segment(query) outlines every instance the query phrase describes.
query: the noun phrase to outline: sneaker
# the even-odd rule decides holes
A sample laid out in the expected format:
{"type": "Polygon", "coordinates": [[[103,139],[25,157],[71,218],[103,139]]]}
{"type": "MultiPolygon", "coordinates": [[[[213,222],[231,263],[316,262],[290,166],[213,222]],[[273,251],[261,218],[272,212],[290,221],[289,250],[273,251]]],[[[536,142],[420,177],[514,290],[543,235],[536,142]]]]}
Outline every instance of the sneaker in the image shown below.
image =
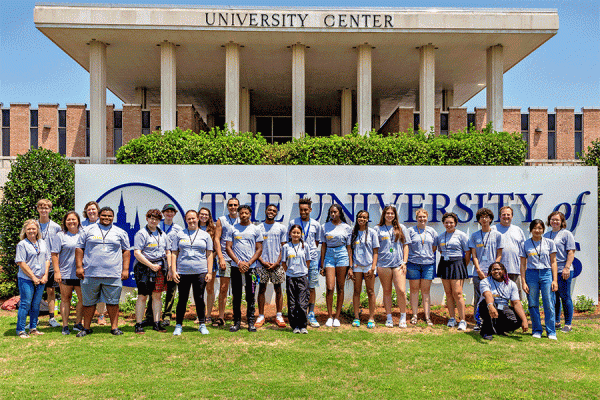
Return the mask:
{"type": "Polygon", "coordinates": [[[401,319],[399,323],[399,327],[402,328],[407,328],[407,324],[405,319],[401,319]]]}
{"type": "Polygon", "coordinates": [[[181,324],[177,324],[175,327],[173,334],[175,336],[180,336],[182,333],[182,326],[181,324]]]}
{"type": "Polygon", "coordinates": [[[276,322],[277,326],[281,328],[285,328],[287,325],[284,320],[282,316],[278,316],[277,318],[276,316],[276,322]]]}
{"type": "Polygon", "coordinates": [[[205,324],[200,324],[199,328],[199,332],[203,335],[208,335],[209,333],[208,329],[207,329],[205,324]]]}
{"type": "Polygon", "coordinates": [[[412,325],[416,325],[418,321],[417,315],[416,317],[414,314],[411,318],[411,321],[410,321],[412,325]]]}
{"type": "Polygon", "coordinates": [[[555,323],[555,329],[560,329],[562,326],[560,322],[556,322],[558,323],[555,323]]]}
{"type": "Polygon", "coordinates": [[[465,320],[461,320],[459,324],[457,329],[461,331],[465,331],[467,327],[467,324],[465,320]]]}
{"type": "Polygon", "coordinates": [[[307,328],[301,328],[300,331],[301,334],[308,334],[308,332],[307,328]]]}
{"type": "Polygon", "coordinates": [[[433,323],[431,319],[430,318],[426,318],[426,322],[428,326],[433,326],[433,323]]]}
{"type": "Polygon", "coordinates": [[[30,336],[26,333],[28,332],[22,331],[17,333],[17,336],[23,339],[29,338],[30,336]]]}
{"type": "Polygon", "coordinates": [[[371,321],[368,321],[367,326],[368,329],[373,329],[375,326],[375,322],[373,320],[369,320],[371,321]]]}
{"type": "Polygon", "coordinates": [[[105,315],[99,315],[98,317],[97,324],[102,326],[106,325],[106,320],[104,316],[105,315]]]}
{"type": "Polygon", "coordinates": [[[159,322],[155,322],[153,326],[153,330],[159,332],[163,333],[166,332],[166,328],[162,326],[163,325],[159,322]]]}
{"type": "Polygon", "coordinates": [[[341,324],[340,323],[339,318],[338,320],[337,318],[333,320],[333,322],[332,326],[335,327],[340,327],[341,324]]]}
{"type": "Polygon", "coordinates": [[[550,334],[552,335],[548,335],[548,339],[553,340],[557,340],[557,336],[554,334],[550,334]]]}
{"type": "Polygon", "coordinates": [[[294,334],[300,334],[301,332],[302,331],[298,328],[294,328],[293,331],[294,334]]]}
{"type": "Polygon", "coordinates": [[[540,339],[542,335],[540,334],[542,333],[533,333],[532,336],[533,338],[540,339]]]}
{"type": "Polygon", "coordinates": [[[570,325],[565,325],[561,330],[561,332],[567,333],[572,331],[572,326],[570,325]]]}
{"type": "Polygon", "coordinates": [[[477,332],[481,330],[481,325],[482,324],[478,323],[473,327],[473,331],[476,331],[477,332]]]}
{"type": "Polygon", "coordinates": [[[310,324],[311,327],[315,328],[319,328],[320,326],[320,325],[316,318],[313,311],[308,315],[308,320],[310,324]]]}
{"type": "Polygon", "coordinates": [[[35,329],[30,330],[29,334],[30,336],[37,335],[35,336],[39,335],[43,335],[45,333],[40,331],[36,328],[33,328],[35,329]]]}
{"type": "Polygon", "coordinates": [[[265,319],[262,315],[258,317],[254,325],[258,328],[264,325],[265,319]]]}
{"type": "Polygon", "coordinates": [[[491,335],[484,335],[481,337],[485,340],[491,341],[493,338],[493,336],[491,335]]]}
{"type": "Polygon", "coordinates": [[[360,327],[360,320],[358,319],[354,319],[352,323],[352,326],[355,327],[360,327]]]}
{"type": "Polygon", "coordinates": [[[249,323],[248,328],[247,327],[248,332],[257,332],[257,330],[254,324],[253,323],[249,323]]]}
{"type": "Polygon", "coordinates": [[[389,328],[393,328],[393,320],[391,319],[387,319],[389,320],[386,320],[385,326],[389,328]]]}
{"type": "Polygon", "coordinates": [[[62,326],[56,321],[57,320],[53,317],[49,319],[49,325],[54,328],[62,326]]]}
{"type": "Polygon", "coordinates": [[[84,330],[84,328],[82,324],[80,323],[76,324],[75,324],[73,328],[74,331],[79,332],[83,330],[84,330]]]}
{"type": "Polygon", "coordinates": [[[456,326],[456,319],[454,318],[450,318],[447,324],[447,328],[448,327],[452,328],[456,326]]]}
{"type": "Polygon", "coordinates": [[[241,329],[240,322],[234,322],[234,323],[229,329],[230,332],[237,332],[241,329]]]}
{"type": "Polygon", "coordinates": [[[115,329],[111,329],[110,333],[114,336],[118,336],[123,335],[123,333],[120,329],[116,328],[115,329]]]}
{"type": "Polygon", "coordinates": [[[87,329],[83,328],[80,332],[77,333],[76,337],[83,337],[85,336],[93,333],[92,329],[87,329]]]}
{"type": "Polygon", "coordinates": [[[332,319],[331,317],[327,319],[325,326],[328,327],[332,327],[333,325],[333,317],[332,319]]]}
{"type": "Polygon", "coordinates": [[[68,326],[64,326],[61,333],[64,335],[69,335],[70,333],[68,326]]]}
{"type": "Polygon", "coordinates": [[[166,319],[160,322],[161,326],[161,327],[165,328],[169,326],[170,326],[170,320],[168,319],[166,319]]]}
{"type": "Polygon", "coordinates": [[[137,334],[143,334],[145,333],[144,328],[143,328],[141,323],[136,323],[134,327],[134,333],[137,334]]]}

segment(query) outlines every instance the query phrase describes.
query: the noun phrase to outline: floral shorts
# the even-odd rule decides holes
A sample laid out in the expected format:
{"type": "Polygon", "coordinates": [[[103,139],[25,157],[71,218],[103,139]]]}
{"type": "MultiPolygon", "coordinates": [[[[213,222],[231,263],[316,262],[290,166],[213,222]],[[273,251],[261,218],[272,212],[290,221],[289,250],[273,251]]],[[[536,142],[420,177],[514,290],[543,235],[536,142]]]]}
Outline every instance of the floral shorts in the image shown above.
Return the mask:
{"type": "Polygon", "coordinates": [[[256,268],[256,272],[260,279],[260,284],[267,284],[270,280],[274,284],[280,284],[285,282],[285,272],[282,266],[280,266],[273,270],[268,270],[262,265],[256,268]]]}

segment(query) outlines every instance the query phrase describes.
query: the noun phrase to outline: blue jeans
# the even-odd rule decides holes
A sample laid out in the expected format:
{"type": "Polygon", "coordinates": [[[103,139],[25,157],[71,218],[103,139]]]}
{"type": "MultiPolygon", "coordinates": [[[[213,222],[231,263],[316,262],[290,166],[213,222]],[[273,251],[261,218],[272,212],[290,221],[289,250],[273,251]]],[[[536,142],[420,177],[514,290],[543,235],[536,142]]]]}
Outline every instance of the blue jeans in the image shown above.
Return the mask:
{"type": "Polygon", "coordinates": [[[539,296],[541,291],[545,317],[545,324],[547,335],[555,335],[555,316],[554,301],[555,297],[551,290],[552,278],[552,272],[549,267],[548,269],[527,269],[526,274],[526,282],[529,288],[528,301],[529,310],[532,323],[532,333],[537,333],[542,334],[543,330],[539,308],[539,296]]]}
{"type": "Polygon", "coordinates": [[[40,306],[45,286],[44,284],[34,285],[33,281],[18,277],[18,284],[20,299],[20,303],[18,312],[17,325],[16,330],[17,334],[20,332],[25,331],[27,316],[29,313],[30,319],[30,330],[36,329],[38,321],[40,306]]]}
{"type": "Polygon", "coordinates": [[[573,304],[571,296],[571,285],[574,274],[574,271],[570,271],[570,277],[566,280],[564,280],[561,273],[558,273],[558,290],[555,294],[555,315],[556,323],[560,323],[561,309],[561,300],[562,302],[562,306],[564,309],[564,313],[565,325],[572,325],[573,309],[573,304]]]}

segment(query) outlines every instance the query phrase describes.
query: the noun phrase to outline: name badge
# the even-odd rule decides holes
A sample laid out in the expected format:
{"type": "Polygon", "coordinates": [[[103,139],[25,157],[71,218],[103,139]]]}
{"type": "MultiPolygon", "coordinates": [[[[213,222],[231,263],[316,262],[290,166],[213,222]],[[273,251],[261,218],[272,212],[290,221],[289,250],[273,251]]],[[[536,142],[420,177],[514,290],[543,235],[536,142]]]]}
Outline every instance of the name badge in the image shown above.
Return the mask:
{"type": "Polygon", "coordinates": [[[489,259],[488,254],[483,254],[481,258],[481,262],[482,261],[484,262],[489,261],[489,259]]]}
{"type": "Polygon", "coordinates": [[[443,259],[446,261],[449,261],[450,257],[447,255],[443,255],[443,259]]]}
{"type": "Polygon", "coordinates": [[[189,256],[193,257],[195,256],[195,252],[194,250],[190,250],[189,255],[189,256]]]}
{"type": "Polygon", "coordinates": [[[497,306],[497,310],[504,310],[504,305],[500,304],[497,306]]]}
{"type": "Polygon", "coordinates": [[[300,258],[293,258],[291,261],[292,266],[300,266],[300,260],[301,262],[300,258]]]}
{"type": "Polygon", "coordinates": [[[108,252],[108,247],[105,245],[103,245],[102,250],[104,252],[108,252]]]}
{"type": "Polygon", "coordinates": [[[364,249],[360,248],[358,248],[357,251],[357,255],[364,255],[365,251],[364,253],[364,249]]]}

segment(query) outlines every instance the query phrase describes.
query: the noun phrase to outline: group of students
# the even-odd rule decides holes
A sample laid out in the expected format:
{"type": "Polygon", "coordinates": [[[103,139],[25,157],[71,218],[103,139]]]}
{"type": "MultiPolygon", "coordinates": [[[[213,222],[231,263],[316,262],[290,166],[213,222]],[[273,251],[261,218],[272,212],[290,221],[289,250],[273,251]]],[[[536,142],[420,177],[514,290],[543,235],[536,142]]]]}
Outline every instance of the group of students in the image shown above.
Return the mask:
{"type": "Polygon", "coordinates": [[[109,207],[100,208],[96,202],[87,203],[84,210],[85,222],[73,211],[67,212],[60,226],[48,219],[52,204],[47,200],[38,201],[39,220],[27,220],[23,226],[15,260],[20,267],[18,276],[21,298],[16,331],[21,338],[43,333],[36,328],[43,288],[57,281],[60,285],[63,334],[70,334],[68,323],[72,291],[77,292],[76,322],[73,328],[79,337],[92,333],[90,326],[97,304],[104,301],[111,320],[111,334],[123,334],[118,327],[118,308],[122,280],[128,279],[131,248],[135,257],[134,275],[138,290],[135,333],[144,333],[144,326],[163,333],[170,324],[176,289],[179,293],[173,335],[180,336],[191,288],[193,292],[199,333],[208,334],[208,326],[223,327],[229,287],[232,293],[233,322],[229,329],[233,333],[241,329],[241,302],[243,288],[246,295],[247,329],[252,332],[265,323],[264,306],[267,283],[274,284],[277,326],[284,327],[282,285],[285,280],[289,323],[294,333],[308,333],[307,326],[320,327],[314,312],[316,287],[322,274],[326,282],[327,327],[339,327],[346,280],[353,280],[354,327],[360,327],[360,296],[364,279],[369,305],[367,328],[375,328],[375,278],[380,277],[387,327],[393,327],[391,287],[395,287],[400,311],[399,328],[407,328],[406,279],[410,282],[411,324],[417,324],[419,291],[422,297],[425,323],[432,325],[430,310],[430,285],[436,275],[442,279],[449,316],[448,327],[467,330],[463,284],[469,276],[467,266],[473,263],[474,305],[477,311],[475,328],[486,339],[521,327],[527,332],[528,324],[521,302],[521,289],[527,294],[534,338],[541,338],[542,328],[539,311],[539,292],[543,298],[547,336],[556,340],[556,328],[560,326],[561,300],[565,317],[564,333],[571,330],[573,307],[570,294],[575,244],[562,213],[555,210],[547,217],[550,231],[544,234],[544,222],[536,218],[530,225],[531,238],[527,239],[520,228],[512,224],[513,210],[508,206],[500,208],[500,224],[491,226],[494,216],[491,210],[482,207],[475,215],[482,228],[469,236],[456,229],[459,217],[450,211],[443,215],[444,232],[438,234],[428,223],[429,216],[425,208],[415,211],[417,224],[409,228],[399,223],[397,209],[390,205],[384,207],[378,224],[369,228],[369,213],[364,210],[357,212],[354,228],[349,225],[340,205],[331,204],[324,225],[311,218],[312,203],[310,198],[300,198],[298,206],[300,216],[290,221],[288,227],[276,222],[278,207],[270,203],[265,210],[265,222],[255,226],[251,221],[252,209],[235,198],[227,200],[227,214],[214,221],[209,209],[189,210],[185,215],[186,229],[172,222],[177,211],[172,204],[146,212],[147,225],[136,233],[132,249],[126,232],[112,224],[114,213],[109,207]],[[218,318],[210,319],[215,297],[214,283],[219,277],[218,318]],[[255,299],[258,291],[258,315],[255,320],[255,299]],[[25,330],[26,316],[30,315],[29,334],[25,330]],[[333,310],[334,289],[337,293],[335,314],[333,310]],[[436,271],[436,252],[441,255],[436,271]],[[164,311],[161,297],[165,290],[164,311]]]}

